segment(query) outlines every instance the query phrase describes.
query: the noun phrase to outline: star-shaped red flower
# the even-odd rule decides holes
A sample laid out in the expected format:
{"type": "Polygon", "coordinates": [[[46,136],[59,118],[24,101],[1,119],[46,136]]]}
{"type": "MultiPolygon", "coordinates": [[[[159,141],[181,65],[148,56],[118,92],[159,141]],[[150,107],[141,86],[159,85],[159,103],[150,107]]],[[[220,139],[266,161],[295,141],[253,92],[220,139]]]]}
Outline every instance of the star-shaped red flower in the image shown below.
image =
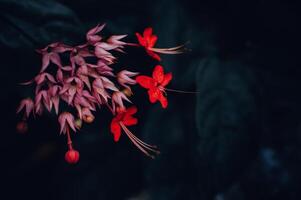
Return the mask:
{"type": "Polygon", "coordinates": [[[136,77],[136,82],[144,88],[148,89],[148,93],[150,102],[153,103],[157,102],[159,100],[163,108],[166,108],[168,104],[167,98],[165,96],[165,86],[171,81],[172,77],[172,73],[170,73],[164,74],[164,70],[162,66],[161,65],[157,65],[154,69],[152,75],[152,77],[142,75],[136,77]]]}
{"type": "Polygon", "coordinates": [[[144,47],[149,55],[155,59],[159,61],[161,61],[161,59],[159,55],[155,53],[154,52],[152,49],[154,46],[157,40],[158,39],[156,35],[153,34],[153,29],[150,27],[149,27],[145,29],[143,33],[143,37],[140,33],[136,33],[137,38],[140,45],[144,47]]]}
{"type": "Polygon", "coordinates": [[[135,114],[137,111],[137,107],[133,106],[129,108],[124,110],[117,110],[117,115],[112,119],[111,124],[111,131],[114,137],[114,141],[116,142],[120,140],[119,139],[121,135],[121,130],[122,126],[129,126],[136,125],[138,121],[139,120],[131,115],[135,114]]]}

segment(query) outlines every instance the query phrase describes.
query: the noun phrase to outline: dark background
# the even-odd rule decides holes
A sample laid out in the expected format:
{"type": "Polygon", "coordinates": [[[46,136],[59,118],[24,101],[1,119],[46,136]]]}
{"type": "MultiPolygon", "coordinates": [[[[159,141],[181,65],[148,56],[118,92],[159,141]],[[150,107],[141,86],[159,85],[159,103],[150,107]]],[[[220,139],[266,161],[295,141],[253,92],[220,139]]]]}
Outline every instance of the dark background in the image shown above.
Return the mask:
{"type": "MultiPolygon", "coordinates": [[[[285,1],[265,0],[207,0],[191,1],[155,0],[151,1],[97,0],[48,1],[28,0],[0,0],[0,24],[1,86],[0,199],[69,199],[73,200],[94,199],[169,200],[178,199],[225,200],[300,199],[301,172],[301,96],[300,86],[301,82],[300,53],[299,9],[297,3],[285,1]],[[58,134],[59,130],[56,117],[52,114],[46,114],[35,120],[30,120],[28,133],[24,135],[16,133],[15,127],[20,118],[15,113],[18,102],[23,98],[32,94],[32,88],[19,86],[18,83],[32,78],[39,70],[41,62],[34,49],[43,47],[51,42],[62,41],[71,44],[79,44],[85,41],[85,32],[97,24],[107,22],[104,34],[129,34],[128,41],[135,41],[134,33],[152,25],[159,38],[157,47],[169,47],[189,41],[191,52],[177,56],[163,56],[163,64],[168,71],[172,71],[174,78],[170,86],[172,88],[200,92],[196,94],[168,94],[169,106],[167,110],[161,109],[159,105],[150,105],[144,92],[137,91],[134,101],[139,108],[139,125],[131,128],[139,137],[160,147],[162,154],[154,160],[148,159],[136,149],[123,134],[119,143],[115,144],[109,131],[109,123],[111,118],[104,109],[98,112],[94,124],[85,126],[81,132],[73,136],[74,144],[81,154],[81,160],[75,167],[65,163],[64,154],[67,149],[65,137],[58,134]]],[[[148,74],[156,63],[142,51],[130,49],[123,61],[129,69],[136,69],[148,74]]]]}

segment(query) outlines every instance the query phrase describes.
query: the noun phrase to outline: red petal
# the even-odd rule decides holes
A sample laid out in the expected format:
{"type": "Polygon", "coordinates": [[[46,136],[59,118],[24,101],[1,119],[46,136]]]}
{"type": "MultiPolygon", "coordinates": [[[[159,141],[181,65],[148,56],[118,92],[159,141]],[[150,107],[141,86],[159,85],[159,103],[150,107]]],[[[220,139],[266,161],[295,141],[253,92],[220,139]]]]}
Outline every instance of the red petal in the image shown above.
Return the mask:
{"type": "Polygon", "coordinates": [[[163,109],[167,108],[168,104],[167,98],[162,94],[162,91],[159,95],[159,98],[158,98],[162,106],[162,108],[165,108],[163,109]]]}
{"type": "Polygon", "coordinates": [[[164,70],[162,66],[160,65],[158,65],[154,68],[152,76],[154,80],[158,82],[158,83],[162,83],[164,79],[164,70]]]}
{"type": "Polygon", "coordinates": [[[163,85],[163,87],[167,85],[172,79],[172,73],[167,73],[166,75],[165,73],[164,79],[161,84],[162,87],[163,85]]]}
{"type": "Polygon", "coordinates": [[[128,115],[132,115],[136,113],[137,111],[137,107],[135,106],[133,106],[131,107],[126,110],[126,114],[128,115]]]}
{"type": "Polygon", "coordinates": [[[138,33],[136,33],[136,36],[140,45],[145,47],[146,46],[146,42],[144,38],[138,33]]]}
{"type": "Polygon", "coordinates": [[[161,61],[161,60],[160,56],[152,51],[148,50],[147,51],[148,55],[155,59],[155,60],[160,61],[161,61]]]}
{"type": "Polygon", "coordinates": [[[125,126],[127,126],[136,125],[138,122],[137,118],[135,118],[130,116],[126,118],[122,121],[125,126]]]}
{"type": "Polygon", "coordinates": [[[152,35],[149,39],[148,41],[148,45],[149,47],[153,47],[157,41],[157,39],[158,39],[156,35],[152,35]]]}
{"type": "Polygon", "coordinates": [[[136,78],[136,82],[144,88],[149,89],[155,87],[155,82],[153,78],[146,76],[140,75],[142,76],[137,76],[136,78]]]}
{"type": "Polygon", "coordinates": [[[143,37],[146,38],[151,36],[153,31],[152,27],[148,27],[144,30],[143,35],[143,37]]]}
{"type": "Polygon", "coordinates": [[[155,103],[158,99],[159,95],[161,91],[157,88],[153,88],[149,90],[148,91],[149,99],[151,103],[155,103]]]}
{"type": "Polygon", "coordinates": [[[119,139],[121,135],[121,128],[117,121],[114,119],[113,119],[111,123],[111,131],[114,137],[114,141],[116,142],[120,140],[119,139]]]}

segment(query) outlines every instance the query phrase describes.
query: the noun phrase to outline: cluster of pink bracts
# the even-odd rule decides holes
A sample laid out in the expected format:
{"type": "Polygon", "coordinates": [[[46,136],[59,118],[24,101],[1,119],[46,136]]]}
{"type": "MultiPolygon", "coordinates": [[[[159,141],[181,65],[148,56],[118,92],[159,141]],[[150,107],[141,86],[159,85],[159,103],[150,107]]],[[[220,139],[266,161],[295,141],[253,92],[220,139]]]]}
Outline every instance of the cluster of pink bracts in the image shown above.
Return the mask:
{"type": "Polygon", "coordinates": [[[79,152],[73,148],[70,131],[77,132],[81,127],[83,122],[90,123],[94,121],[94,111],[102,106],[108,107],[113,116],[110,128],[116,142],[120,139],[121,129],[137,147],[148,156],[152,157],[159,152],[156,146],[150,145],[145,143],[135,136],[127,127],[137,124],[138,120],[133,116],[137,111],[136,106],[126,107],[125,103],[131,104],[129,98],[132,93],[131,86],[137,83],[148,90],[149,100],[153,103],[159,101],[164,109],[167,107],[166,90],[165,86],[169,83],[172,78],[171,73],[164,74],[163,66],[158,65],[154,68],[152,76],[137,75],[140,73],[124,70],[115,73],[112,67],[118,58],[113,55],[114,51],[124,52],[124,46],[143,47],[150,56],[158,61],[162,60],[157,53],[176,54],[183,52],[183,45],[177,47],[162,49],[154,47],[158,37],[152,33],[152,28],[145,28],[143,35],[136,33],[139,44],[129,43],[121,41],[127,35],[114,35],[105,40],[99,33],[103,29],[105,25],[99,25],[87,32],[86,37],[87,41],[85,44],[73,47],[62,43],[53,43],[38,51],[42,56],[42,66],[39,74],[32,80],[22,84],[24,85],[35,84],[35,95],[34,99],[28,98],[22,100],[17,110],[18,113],[24,110],[23,120],[17,124],[17,129],[21,132],[27,131],[27,125],[26,121],[32,113],[33,116],[42,114],[45,109],[51,112],[53,109],[58,116],[58,121],[60,125],[60,133],[67,135],[68,150],[65,155],[65,160],[69,163],[73,164],[79,162],[79,152]],[[59,106],[62,101],[69,107],[73,108],[73,113],[61,110],[59,106]],[[65,63],[63,57],[67,58],[65,63]]]}

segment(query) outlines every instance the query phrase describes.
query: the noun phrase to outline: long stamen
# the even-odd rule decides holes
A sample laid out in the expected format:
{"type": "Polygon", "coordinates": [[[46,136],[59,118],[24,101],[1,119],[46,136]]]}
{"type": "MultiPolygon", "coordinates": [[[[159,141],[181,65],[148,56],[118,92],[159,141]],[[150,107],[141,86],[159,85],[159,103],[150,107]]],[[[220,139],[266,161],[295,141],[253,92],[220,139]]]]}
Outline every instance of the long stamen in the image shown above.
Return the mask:
{"type": "MultiPolygon", "coordinates": [[[[136,141],[140,142],[139,143],[144,145],[150,148],[150,150],[155,151],[153,150],[157,148],[157,146],[148,144],[142,141],[133,134],[132,133],[132,137],[136,139],[136,141]]],[[[157,152],[159,152],[158,150],[157,152]]]]}
{"type": "Polygon", "coordinates": [[[157,147],[156,146],[150,145],[143,142],[139,139],[133,134],[128,130],[126,126],[125,127],[123,123],[124,129],[124,131],[128,133],[128,135],[141,145],[145,148],[149,150],[158,154],[160,153],[157,149],[156,151],[157,147]]]}
{"type": "Polygon", "coordinates": [[[185,44],[170,48],[149,48],[149,50],[159,53],[166,54],[180,54],[185,52],[189,50],[185,48],[185,46],[188,42],[185,43],[185,44]]]}
{"type": "Polygon", "coordinates": [[[197,94],[201,92],[197,91],[186,91],[173,89],[165,88],[161,87],[163,88],[160,88],[160,89],[172,92],[181,93],[193,94],[197,94]]]}
{"type": "Polygon", "coordinates": [[[145,148],[157,154],[161,153],[159,152],[161,151],[155,150],[158,148],[155,146],[153,146],[145,143],[135,136],[127,129],[128,133],[134,140],[145,148]]]}
{"type": "Polygon", "coordinates": [[[180,49],[184,47],[185,47],[185,45],[189,42],[185,42],[187,43],[174,47],[170,48],[152,48],[150,49],[155,51],[158,50],[162,50],[171,51],[180,49]]]}
{"type": "Polygon", "coordinates": [[[148,150],[157,154],[161,153],[157,150],[155,149],[158,147],[150,145],[143,142],[139,139],[127,129],[125,125],[121,122],[119,123],[122,128],[125,132],[129,138],[134,144],[137,148],[141,150],[144,154],[154,159],[155,157],[145,150],[148,150]]]}
{"type": "Polygon", "coordinates": [[[151,50],[158,53],[167,54],[180,54],[186,52],[183,50],[172,50],[170,51],[166,50],[162,50],[158,49],[154,50],[152,48],[149,50],[151,50]]]}

